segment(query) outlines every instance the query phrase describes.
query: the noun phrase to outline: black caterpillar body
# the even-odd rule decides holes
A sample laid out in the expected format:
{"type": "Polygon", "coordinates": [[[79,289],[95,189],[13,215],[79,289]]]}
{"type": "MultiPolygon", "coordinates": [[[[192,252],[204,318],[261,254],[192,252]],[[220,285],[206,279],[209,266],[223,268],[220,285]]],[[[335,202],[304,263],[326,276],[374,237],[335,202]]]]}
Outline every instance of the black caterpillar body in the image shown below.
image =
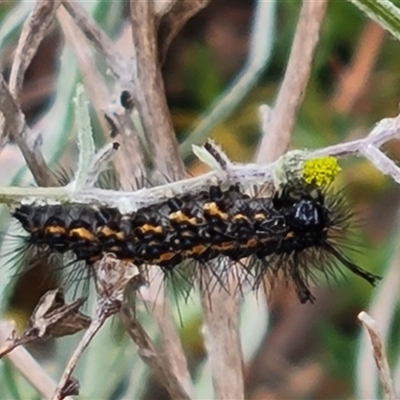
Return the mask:
{"type": "Polygon", "coordinates": [[[99,260],[106,253],[114,253],[117,258],[130,261],[137,265],[155,265],[166,271],[173,271],[177,265],[186,260],[193,260],[203,264],[218,257],[226,257],[233,261],[239,261],[247,257],[262,261],[251,272],[258,282],[266,273],[282,270],[286,277],[294,282],[300,301],[305,302],[314,300],[307,284],[309,276],[313,276],[316,269],[326,273],[333,272],[333,267],[339,262],[374,285],[379,278],[355,265],[345,257],[338,247],[349,225],[349,217],[340,195],[330,196],[328,191],[318,188],[299,190],[284,189],[271,197],[252,197],[243,193],[237,185],[225,190],[213,185],[208,191],[202,191],[196,196],[188,195],[175,197],[154,205],[142,208],[133,213],[123,215],[115,208],[99,208],[83,205],[22,205],[14,210],[13,215],[29,235],[26,239],[28,245],[45,249],[51,253],[72,253],[76,260],[83,260],[88,266],[99,260]]]}

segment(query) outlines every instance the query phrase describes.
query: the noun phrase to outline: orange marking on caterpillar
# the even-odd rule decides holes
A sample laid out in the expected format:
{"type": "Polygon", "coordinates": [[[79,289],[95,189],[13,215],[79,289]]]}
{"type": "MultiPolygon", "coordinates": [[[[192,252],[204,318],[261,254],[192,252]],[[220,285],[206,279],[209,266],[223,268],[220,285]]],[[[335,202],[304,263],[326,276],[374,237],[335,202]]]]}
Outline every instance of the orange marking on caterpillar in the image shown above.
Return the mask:
{"type": "Polygon", "coordinates": [[[95,235],[87,229],[82,227],[78,228],[70,229],[69,234],[70,237],[74,237],[75,236],[88,241],[94,241],[97,239],[95,235]]]}
{"type": "Polygon", "coordinates": [[[204,204],[203,209],[203,210],[207,212],[211,215],[220,217],[223,220],[227,220],[228,218],[228,214],[221,211],[218,206],[215,202],[212,202],[204,204]]]}
{"type": "MultiPolygon", "coordinates": [[[[55,226],[48,226],[45,228],[45,232],[46,236],[47,234],[51,235],[56,234],[63,234],[63,235],[67,233],[65,227],[59,226],[53,225],[55,226]]],[[[36,229],[35,231],[39,230],[40,229],[36,229]]]]}
{"type": "Polygon", "coordinates": [[[163,230],[162,226],[157,226],[149,224],[145,224],[137,228],[143,233],[147,233],[149,232],[162,233],[163,231],[163,230]]]}

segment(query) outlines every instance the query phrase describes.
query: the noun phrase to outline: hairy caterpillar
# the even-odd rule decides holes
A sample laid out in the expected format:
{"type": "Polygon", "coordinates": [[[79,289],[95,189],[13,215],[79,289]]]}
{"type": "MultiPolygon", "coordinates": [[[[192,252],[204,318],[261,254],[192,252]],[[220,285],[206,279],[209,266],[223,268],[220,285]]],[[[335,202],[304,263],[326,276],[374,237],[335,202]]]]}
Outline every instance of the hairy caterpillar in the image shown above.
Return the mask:
{"type": "Polygon", "coordinates": [[[313,278],[315,271],[319,270],[326,274],[334,272],[334,267],[339,263],[374,285],[379,278],[354,264],[340,251],[340,243],[349,226],[350,216],[343,204],[342,196],[327,189],[324,180],[317,182],[312,177],[312,185],[305,180],[301,184],[285,183],[271,196],[252,198],[237,185],[225,189],[215,185],[195,195],[182,195],[139,209],[135,212],[124,214],[115,208],[97,207],[78,204],[64,205],[20,205],[12,213],[28,234],[26,240],[27,246],[43,249],[50,254],[69,254],[77,261],[83,261],[89,267],[108,253],[113,253],[118,259],[131,261],[135,265],[162,269],[165,273],[172,272],[185,260],[196,261],[191,267],[195,276],[196,269],[204,267],[208,261],[224,256],[235,263],[250,256],[253,260],[245,272],[253,276],[256,286],[265,274],[282,272],[286,278],[294,283],[299,299],[302,303],[315,300],[308,286],[309,277],[313,278]]]}

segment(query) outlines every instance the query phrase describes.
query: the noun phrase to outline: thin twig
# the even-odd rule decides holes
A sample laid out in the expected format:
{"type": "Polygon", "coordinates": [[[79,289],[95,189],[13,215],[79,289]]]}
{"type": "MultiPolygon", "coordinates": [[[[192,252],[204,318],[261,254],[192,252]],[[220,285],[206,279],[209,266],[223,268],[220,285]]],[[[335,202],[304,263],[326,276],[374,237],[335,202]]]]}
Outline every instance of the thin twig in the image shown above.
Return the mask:
{"type": "Polygon", "coordinates": [[[270,122],[262,125],[267,125],[266,131],[264,131],[262,142],[259,148],[257,159],[258,161],[269,162],[273,161],[287,150],[299,108],[303,99],[310,75],[314,54],[319,37],[319,34],[327,4],[326,0],[317,1],[311,0],[304,0],[300,14],[285,75],[277,97],[270,122]]]}
{"type": "Polygon", "coordinates": [[[159,58],[157,47],[156,18],[152,2],[130,0],[130,13],[133,39],[136,55],[135,60],[137,76],[133,76],[134,88],[133,94],[136,98],[139,114],[150,145],[155,166],[167,179],[172,180],[180,179],[185,176],[185,170],[183,162],[179,155],[175,134],[165,97],[164,86],[160,69],[159,58]]]}
{"type": "Polygon", "coordinates": [[[250,46],[248,58],[243,69],[234,81],[219,97],[200,118],[195,127],[188,134],[188,139],[183,142],[180,146],[180,150],[181,154],[184,159],[191,154],[191,145],[195,143],[202,143],[205,139],[213,127],[229,116],[257,83],[269,60],[274,40],[275,9],[276,3],[274,0],[266,1],[258,0],[255,11],[253,27],[250,42],[250,46]]]}
{"type": "MultiPolygon", "coordinates": [[[[34,359],[27,350],[22,347],[20,347],[5,356],[11,363],[32,385],[45,399],[50,399],[56,388],[56,384],[53,380],[34,359]]],[[[10,323],[2,322],[0,324],[0,343],[4,343],[12,332],[13,328],[10,323]]]]}
{"type": "Polygon", "coordinates": [[[115,303],[110,303],[109,301],[100,299],[97,304],[96,316],[92,321],[92,322],[72,354],[71,358],[70,358],[57,387],[53,394],[52,400],[63,400],[67,396],[74,393],[69,392],[72,380],[72,374],[82,354],[99,330],[104,324],[108,318],[118,312],[118,308],[115,303]]]}
{"type": "Polygon", "coordinates": [[[395,392],[385,351],[376,322],[367,313],[363,311],[358,316],[359,320],[361,321],[369,336],[371,341],[373,353],[382,386],[383,392],[386,400],[394,400],[398,398],[395,392]]]}
{"type": "Polygon", "coordinates": [[[32,133],[26,123],[24,115],[16,103],[2,75],[0,73],[0,111],[4,116],[5,120],[5,124],[10,134],[18,145],[35,180],[39,186],[56,186],[57,182],[53,175],[50,173],[42,154],[40,151],[38,141],[32,141],[32,133]]]}

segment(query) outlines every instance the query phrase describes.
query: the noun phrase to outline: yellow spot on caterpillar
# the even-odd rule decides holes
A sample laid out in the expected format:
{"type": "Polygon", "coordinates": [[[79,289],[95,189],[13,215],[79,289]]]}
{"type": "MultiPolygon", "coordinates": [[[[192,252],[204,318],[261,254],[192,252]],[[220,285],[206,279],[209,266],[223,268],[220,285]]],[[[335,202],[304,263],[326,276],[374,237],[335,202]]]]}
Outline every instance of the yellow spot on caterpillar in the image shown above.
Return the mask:
{"type": "Polygon", "coordinates": [[[325,186],[333,182],[337,175],[341,170],[336,158],[331,156],[322,157],[306,160],[303,167],[302,174],[303,179],[306,183],[311,185],[315,185],[319,187],[325,186]]]}

